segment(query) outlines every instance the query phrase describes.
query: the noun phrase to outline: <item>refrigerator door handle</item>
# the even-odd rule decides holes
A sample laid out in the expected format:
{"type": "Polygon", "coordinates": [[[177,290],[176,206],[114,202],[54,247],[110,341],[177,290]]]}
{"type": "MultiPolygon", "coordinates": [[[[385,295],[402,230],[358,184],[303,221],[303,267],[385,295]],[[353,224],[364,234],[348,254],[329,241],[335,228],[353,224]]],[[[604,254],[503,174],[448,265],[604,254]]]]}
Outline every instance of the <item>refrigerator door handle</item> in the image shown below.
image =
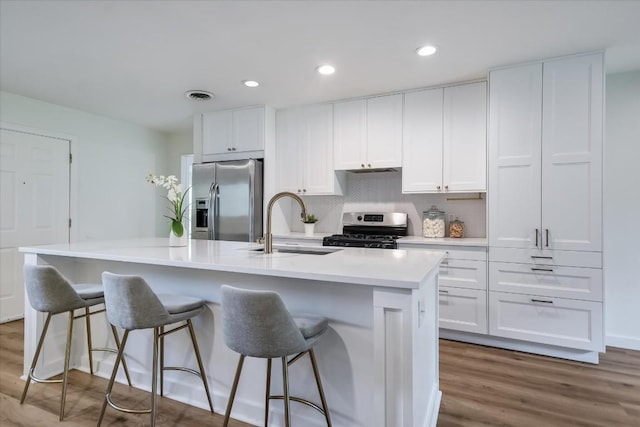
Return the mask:
{"type": "Polygon", "coordinates": [[[217,183],[215,182],[211,184],[209,191],[209,205],[207,222],[208,224],[208,240],[214,240],[216,231],[215,226],[215,219],[217,216],[217,195],[219,187],[217,183]]]}

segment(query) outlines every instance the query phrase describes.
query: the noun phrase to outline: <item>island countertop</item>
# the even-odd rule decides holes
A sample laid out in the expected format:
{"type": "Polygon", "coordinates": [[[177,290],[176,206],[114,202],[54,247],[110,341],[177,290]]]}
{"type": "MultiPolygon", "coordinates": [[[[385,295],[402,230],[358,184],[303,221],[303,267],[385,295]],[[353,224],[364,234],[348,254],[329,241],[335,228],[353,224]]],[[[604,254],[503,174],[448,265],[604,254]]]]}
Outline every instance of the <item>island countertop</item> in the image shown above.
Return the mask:
{"type": "Polygon", "coordinates": [[[291,253],[280,253],[266,254],[256,251],[263,245],[241,242],[198,240],[190,240],[186,247],[169,247],[167,238],[146,238],[139,239],[46,245],[20,248],[20,252],[46,255],[169,266],[195,269],[220,271],[356,284],[415,289],[439,264],[445,253],[439,251],[398,249],[392,250],[361,248],[340,248],[334,252],[323,255],[314,255],[291,253]]]}

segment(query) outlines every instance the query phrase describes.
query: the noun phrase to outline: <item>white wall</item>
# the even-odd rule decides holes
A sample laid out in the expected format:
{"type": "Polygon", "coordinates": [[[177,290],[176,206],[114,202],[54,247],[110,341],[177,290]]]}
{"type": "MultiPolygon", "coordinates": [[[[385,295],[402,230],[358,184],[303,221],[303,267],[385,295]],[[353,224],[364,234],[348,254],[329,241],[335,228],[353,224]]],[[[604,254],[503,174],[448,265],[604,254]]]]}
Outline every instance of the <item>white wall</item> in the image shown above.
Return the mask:
{"type": "Polygon", "coordinates": [[[606,344],[609,345],[640,350],[640,275],[638,271],[640,264],[640,103],[640,71],[608,75],[606,86],[606,121],[604,153],[604,247],[605,317],[606,344]]]}
{"type": "Polygon", "coordinates": [[[144,180],[147,173],[167,174],[169,137],[165,134],[133,124],[0,91],[0,121],[70,136],[75,139],[71,149],[74,156],[71,172],[72,212],[73,225],[71,235],[74,241],[113,239],[134,237],[165,236],[169,233],[167,222],[162,216],[167,202],[161,197],[165,195],[144,180]]]}

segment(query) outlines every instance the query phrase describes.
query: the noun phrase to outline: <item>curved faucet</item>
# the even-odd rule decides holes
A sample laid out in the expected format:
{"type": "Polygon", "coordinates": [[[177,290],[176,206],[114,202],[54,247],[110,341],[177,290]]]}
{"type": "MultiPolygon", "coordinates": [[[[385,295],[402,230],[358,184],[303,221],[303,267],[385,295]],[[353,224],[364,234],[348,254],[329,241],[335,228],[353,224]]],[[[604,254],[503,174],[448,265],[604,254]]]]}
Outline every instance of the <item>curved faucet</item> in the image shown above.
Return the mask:
{"type": "Polygon", "coordinates": [[[281,192],[274,195],[269,202],[267,208],[266,233],[265,231],[264,252],[266,254],[270,254],[273,252],[272,247],[271,220],[273,206],[275,202],[281,198],[286,197],[290,197],[297,201],[301,208],[301,218],[305,218],[307,213],[306,212],[306,208],[302,199],[297,195],[293,193],[289,192],[281,192]]]}

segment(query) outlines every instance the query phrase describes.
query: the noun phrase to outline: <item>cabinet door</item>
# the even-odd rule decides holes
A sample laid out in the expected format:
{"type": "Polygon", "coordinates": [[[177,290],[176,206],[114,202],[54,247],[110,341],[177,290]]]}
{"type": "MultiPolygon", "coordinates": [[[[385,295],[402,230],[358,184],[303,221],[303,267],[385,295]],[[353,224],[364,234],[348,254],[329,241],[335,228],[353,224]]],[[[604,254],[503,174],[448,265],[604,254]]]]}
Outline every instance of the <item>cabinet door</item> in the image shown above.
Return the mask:
{"type": "Polygon", "coordinates": [[[527,248],[535,247],[540,235],[535,231],[541,227],[541,121],[542,96],[542,64],[534,64],[490,72],[489,111],[489,231],[489,246],[502,247],[527,248]]]}
{"type": "Polygon", "coordinates": [[[203,155],[218,154],[223,154],[231,151],[232,143],[232,111],[220,111],[222,112],[205,113],[202,117],[202,137],[203,141],[202,152],[203,155]]]}
{"type": "Polygon", "coordinates": [[[367,100],[367,143],[366,166],[370,168],[402,167],[402,122],[403,94],[391,95],[372,98],[367,100]]]}
{"type": "Polygon", "coordinates": [[[601,54],[560,59],[544,63],[543,121],[542,146],[542,224],[544,231],[544,247],[567,250],[601,251],[602,189],[603,58],[601,54]]]}
{"type": "Polygon", "coordinates": [[[302,136],[300,129],[301,115],[299,109],[279,110],[276,116],[276,162],[277,166],[276,171],[277,175],[278,191],[288,191],[296,193],[301,192],[302,188],[302,178],[299,174],[301,157],[300,151],[303,144],[301,140],[302,136]]]}
{"type": "Polygon", "coordinates": [[[334,189],[335,174],[333,166],[333,106],[330,104],[309,106],[304,109],[305,115],[306,138],[302,139],[305,143],[304,158],[300,163],[304,183],[303,194],[335,194],[334,189]]]}
{"type": "Polygon", "coordinates": [[[421,192],[436,192],[442,188],[442,152],[443,88],[406,93],[404,99],[402,175],[402,189],[404,193],[421,192]]]}
{"type": "Polygon", "coordinates": [[[443,164],[443,189],[450,191],[486,191],[487,158],[486,111],[486,82],[476,83],[444,88],[443,164]]]}
{"type": "Polygon", "coordinates": [[[367,107],[366,100],[357,100],[334,103],[334,166],[336,170],[345,170],[360,169],[365,167],[366,150],[366,139],[367,107]]]}
{"type": "Polygon", "coordinates": [[[441,286],[439,289],[439,327],[447,329],[484,334],[488,333],[487,320],[487,312],[486,291],[480,290],[451,288],[441,286]]]}
{"type": "Polygon", "coordinates": [[[238,151],[240,152],[264,150],[264,107],[256,107],[233,111],[233,140],[232,151],[238,151]]]}
{"type": "Polygon", "coordinates": [[[489,331],[491,335],[540,343],[593,351],[603,351],[602,304],[597,302],[514,294],[489,291],[489,331]]]}

